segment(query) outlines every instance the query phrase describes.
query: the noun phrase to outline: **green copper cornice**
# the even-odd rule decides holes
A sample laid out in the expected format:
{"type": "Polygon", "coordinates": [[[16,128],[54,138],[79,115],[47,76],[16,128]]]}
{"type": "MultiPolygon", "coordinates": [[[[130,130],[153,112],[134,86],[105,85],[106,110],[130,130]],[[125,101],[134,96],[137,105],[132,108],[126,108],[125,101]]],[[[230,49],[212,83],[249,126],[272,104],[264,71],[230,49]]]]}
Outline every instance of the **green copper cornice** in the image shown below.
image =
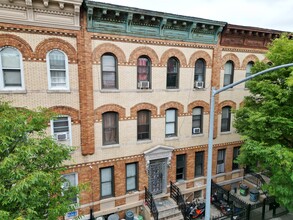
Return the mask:
{"type": "Polygon", "coordinates": [[[226,24],[226,22],[215,21],[211,20],[173,14],[147,10],[98,2],[89,0],[85,0],[84,3],[87,13],[87,31],[94,32],[116,34],[141,37],[152,38],[165,39],[213,44],[216,44],[218,40],[218,35],[226,24]]]}

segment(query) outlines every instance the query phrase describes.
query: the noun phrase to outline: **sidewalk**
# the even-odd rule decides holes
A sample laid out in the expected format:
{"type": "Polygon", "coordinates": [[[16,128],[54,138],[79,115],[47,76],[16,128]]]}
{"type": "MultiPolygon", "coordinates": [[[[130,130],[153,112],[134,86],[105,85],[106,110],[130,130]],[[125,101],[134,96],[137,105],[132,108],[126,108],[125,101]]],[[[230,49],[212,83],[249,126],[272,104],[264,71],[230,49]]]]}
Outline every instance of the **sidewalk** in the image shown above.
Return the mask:
{"type": "Polygon", "coordinates": [[[293,213],[289,213],[287,214],[276,218],[272,218],[272,220],[293,220],[293,213]]]}

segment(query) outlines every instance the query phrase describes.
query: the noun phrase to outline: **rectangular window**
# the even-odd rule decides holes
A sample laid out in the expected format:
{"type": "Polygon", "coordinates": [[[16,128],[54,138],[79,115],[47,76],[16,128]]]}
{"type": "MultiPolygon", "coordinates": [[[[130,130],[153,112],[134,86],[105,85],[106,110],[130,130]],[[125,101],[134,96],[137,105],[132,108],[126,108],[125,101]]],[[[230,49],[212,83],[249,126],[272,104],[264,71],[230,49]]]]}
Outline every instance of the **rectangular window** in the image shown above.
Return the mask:
{"type": "Polygon", "coordinates": [[[113,89],[117,88],[117,81],[116,83],[117,74],[116,57],[110,54],[107,54],[102,56],[102,88],[105,89],[113,89]]]}
{"type": "Polygon", "coordinates": [[[220,149],[222,150],[218,150],[217,163],[217,174],[222,173],[226,172],[225,171],[225,153],[226,149],[220,149]]]}
{"type": "Polygon", "coordinates": [[[204,151],[200,151],[202,152],[196,152],[195,155],[195,177],[205,176],[204,175],[204,151]]]}
{"type": "Polygon", "coordinates": [[[146,110],[142,110],[138,112],[137,117],[137,139],[140,140],[146,140],[150,139],[150,111],[146,110]]]}
{"type": "Polygon", "coordinates": [[[166,137],[170,137],[177,136],[177,110],[175,109],[169,109],[167,110],[166,111],[166,125],[165,132],[166,137]]]}
{"type": "Polygon", "coordinates": [[[225,64],[224,69],[224,82],[223,86],[226,86],[232,83],[233,83],[234,67],[234,65],[232,61],[229,61],[225,64]]]}
{"type": "Polygon", "coordinates": [[[68,76],[67,58],[66,56],[63,52],[56,50],[52,50],[54,51],[49,52],[47,56],[49,72],[49,88],[52,89],[67,89],[69,88],[68,83],[69,85],[68,76]]]}
{"type": "Polygon", "coordinates": [[[233,150],[233,157],[232,166],[232,170],[236,170],[239,169],[239,164],[235,162],[235,161],[238,156],[240,152],[240,147],[234,147],[233,150]]]}
{"type": "Polygon", "coordinates": [[[202,126],[203,124],[203,108],[201,107],[197,107],[193,109],[192,116],[192,134],[201,134],[203,133],[202,129],[203,130],[202,126]]]}
{"type": "Polygon", "coordinates": [[[118,113],[114,112],[107,112],[102,115],[103,127],[103,145],[119,144],[118,143],[118,113]]]}
{"type": "Polygon", "coordinates": [[[100,178],[101,184],[100,182],[101,190],[101,197],[104,198],[114,196],[114,172],[114,168],[112,167],[108,167],[106,168],[101,168],[100,171],[100,178]]]}
{"type": "Polygon", "coordinates": [[[176,181],[184,180],[185,179],[186,165],[186,155],[184,154],[180,155],[177,155],[176,158],[176,181]]]}
{"type": "Polygon", "coordinates": [[[227,106],[225,107],[223,107],[222,110],[221,126],[221,132],[228,132],[230,131],[231,117],[231,107],[227,106]]]}
{"type": "MultiPolygon", "coordinates": [[[[63,183],[62,188],[63,190],[67,190],[70,187],[76,187],[78,184],[78,180],[77,173],[69,173],[71,174],[66,174],[61,176],[67,180],[67,181],[63,183]]],[[[78,201],[77,194],[76,196],[72,198],[72,203],[77,203],[78,201]]]]}
{"type": "Polygon", "coordinates": [[[130,191],[138,190],[138,174],[137,163],[129,163],[131,164],[126,164],[126,190],[127,192],[130,191]]]}
{"type": "Polygon", "coordinates": [[[51,121],[52,132],[54,136],[55,139],[59,142],[61,142],[65,144],[70,145],[71,135],[71,121],[70,117],[66,116],[60,116],[51,121]]]}

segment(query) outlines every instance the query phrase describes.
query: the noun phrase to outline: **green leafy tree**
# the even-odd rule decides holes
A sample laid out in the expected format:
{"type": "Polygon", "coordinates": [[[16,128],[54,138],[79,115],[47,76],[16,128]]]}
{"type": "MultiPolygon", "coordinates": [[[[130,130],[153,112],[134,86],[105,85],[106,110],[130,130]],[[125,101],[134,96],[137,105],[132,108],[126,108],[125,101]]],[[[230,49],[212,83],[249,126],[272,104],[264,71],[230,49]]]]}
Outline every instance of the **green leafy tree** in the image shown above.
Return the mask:
{"type": "MultiPolygon", "coordinates": [[[[242,147],[238,162],[257,172],[264,171],[268,172],[270,177],[270,182],[263,187],[268,191],[269,195],[274,196],[279,203],[290,210],[293,210],[293,85],[292,78],[293,68],[289,67],[266,73],[247,82],[247,87],[249,88],[251,95],[245,98],[243,107],[236,111],[236,115],[235,126],[237,130],[243,137],[244,143],[242,147]]],[[[267,69],[271,67],[289,63],[293,63],[293,40],[289,40],[287,36],[283,35],[279,39],[275,39],[269,47],[266,57],[271,61],[272,66],[258,61],[252,69],[254,73],[267,69]]]]}
{"type": "Polygon", "coordinates": [[[57,143],[45,133],[49,122],[53,115],[46,109],[40,109],[34,111],[23,108],[16,108],[5,102],[0,102],[0,219],[6,220],[17,219],[55,219],[76,208],[72,204],[72,199],[78,194],[78,187],[68,187],[65,191],[62,187],[66,180],[60,173],[65,169],[63,166],[64,161],[70,159],[70,154],[74,149],[57,143]]]}

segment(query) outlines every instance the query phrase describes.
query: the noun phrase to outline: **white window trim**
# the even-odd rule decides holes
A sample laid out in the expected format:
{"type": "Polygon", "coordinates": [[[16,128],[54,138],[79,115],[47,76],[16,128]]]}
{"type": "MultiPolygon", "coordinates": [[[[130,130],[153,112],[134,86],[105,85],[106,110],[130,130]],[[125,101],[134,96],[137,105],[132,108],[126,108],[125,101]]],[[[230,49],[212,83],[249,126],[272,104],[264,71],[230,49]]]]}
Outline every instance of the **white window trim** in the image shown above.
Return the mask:
{"type": "MultiPolygon", "coordinates": [[[[60,117],[66,117],[68,118],[68,122],[69,132],[68,130],[69,136],[69,146],[72,146],[72,136],[71,121],[71,117],[67,115],[58,115],[57,118],[60,117]]],[[[50,119],[51,134],[54,139],[59,143],[60,143],[62,142],[58,142],[55,138],[54,133],[53,120],[54,122],[53,118],[51,121],[50,119]]]]}
{"type": "MultiPolygon", "coordinates": [[[[75,186],[78,186],[78,173],[74,172],[73,173],[63,174],[62,177],[65,178],[65,176],[74,175],[75,177],[75,186]]],[[[79,200],[78,193],[76,196],[77,200],[76,204],[79,204],[79,200]]]]}
{"type": "Polygon", "coordinates": [[[5,91],[15,91],[24,90],[25,88],[24,82],[24,78],[23,61],[22,54],[17,48],[8,46],[7,46],[0,48],[0,54],[2,51],[2,50],[9,47],[16,50],[19,53],[20,57],[20,66],[21,82],[21,86],[19,87],[5,87],[4,84],[3,70],[2,65],[1,54],[0,56],[0,90],[5,91]]]}
{"type": "Polygon", "coordinates": [[[65,91],[70,90],[69,83],[69,73],[68,68],[69,70],[68,61],[68,57],[66,53],[65,54],[62,50],[56,49],[55,49],[48,51],[48,52],[46,56],[47,69],[48,85],[48,89],[51,90],[55,91],[62,90],[60,91],[67,90],[65,91]],[[65,58],[65,69],[66,85],[65,87],[61,87],[55,88],[57,87],[52,87],[51,82],[51,76],[50,65],[49,54],[53,51],[58,51],[64,54],[65,58]]]}

